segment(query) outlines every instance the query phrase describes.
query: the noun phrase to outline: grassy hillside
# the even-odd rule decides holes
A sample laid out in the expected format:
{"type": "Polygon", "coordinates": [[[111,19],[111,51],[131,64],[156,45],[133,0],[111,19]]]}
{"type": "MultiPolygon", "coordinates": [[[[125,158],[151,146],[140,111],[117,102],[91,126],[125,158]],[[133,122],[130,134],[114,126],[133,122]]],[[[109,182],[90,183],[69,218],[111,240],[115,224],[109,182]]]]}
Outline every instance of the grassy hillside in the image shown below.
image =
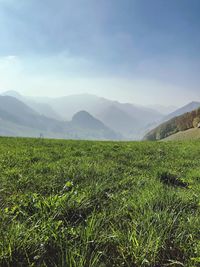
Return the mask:
{"type": "Polygon", "coordinates": [[[175,134],[171,135],[163,140],[193,140],[200,139],[200,129],[198,128],[193,128],[188,130],[180,132],[179,132],[175,134]]]}
{"type": "Polygon", "coordinates": [[[168,137],[179,132],[185,131],[189,129],[191,129],[197,127],[197,126],[200,121],[200,108],[191,112],[186,113],[180,116],[174,118],[160,125],[145,135],[144,140],[160,140],[168,137]]]}
{"type": "Polygon", "coordinates": [[[200,145],[199,141],[187,142],[136,142],[130,143],[74,141],[4,138],[0,138],[0,266],[5,267],[29,266],[94,267],[114,267],[119,266],[136,267],[147,266],[151,267],[176,266],[196,267],[200,265],[200,172],[199,168],[200,160],[200,145]]]}

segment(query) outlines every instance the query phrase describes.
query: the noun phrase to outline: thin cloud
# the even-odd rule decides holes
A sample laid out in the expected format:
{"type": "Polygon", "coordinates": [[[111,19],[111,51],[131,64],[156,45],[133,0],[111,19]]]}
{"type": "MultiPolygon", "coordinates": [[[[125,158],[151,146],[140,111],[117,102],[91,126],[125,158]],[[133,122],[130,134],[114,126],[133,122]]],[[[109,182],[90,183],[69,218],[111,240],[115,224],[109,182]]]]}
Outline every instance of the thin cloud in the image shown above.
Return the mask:
{"type": "Polygon", "coordinates": [[[106,1],[80,0],[75,1],[55,0],[22,0],[18,1],[12,0],[0,0],[0,67],[1,71],[0,78],[1,88],[22,89],[27,95],[31,94],[42,93],[47,95],[75,93],[93,93],[125,101],[129,99],[137,103],[144,102],[160,103],[166,101],[166,96],[170,103],[176,100],[184,103],[187,97],[197,99],[199,95],[199,87],[200,79],[199,75],[200,61],[199,51],[200,43],[200,38],[199,34],[200,22],[199,12],[200,2],[196,0],[191,1],[183,0],[156,1],[151,2],[144,0],[129,0],[125,1],[117,0],[106,1]],[[180,95],[177,100],[175,95],[180,95]]]}

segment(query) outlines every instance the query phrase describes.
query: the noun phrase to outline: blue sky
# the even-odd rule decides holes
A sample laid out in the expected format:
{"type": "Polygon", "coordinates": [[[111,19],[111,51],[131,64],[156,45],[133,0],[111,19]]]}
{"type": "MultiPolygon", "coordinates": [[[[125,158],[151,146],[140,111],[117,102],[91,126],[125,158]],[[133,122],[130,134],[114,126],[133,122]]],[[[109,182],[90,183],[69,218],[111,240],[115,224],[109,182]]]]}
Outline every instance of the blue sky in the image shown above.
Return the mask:
{"type": "Polygon", "coordinates": [[[89,93],[114,99],[142,104],[150,104],[181,105],[193,100],[200,100],[200,15],[200,0],[56,0],[0,0],[0,91],[11,90],[17,90],[26,95],[35,95],[56,96],[83,93],[89,93]]]}

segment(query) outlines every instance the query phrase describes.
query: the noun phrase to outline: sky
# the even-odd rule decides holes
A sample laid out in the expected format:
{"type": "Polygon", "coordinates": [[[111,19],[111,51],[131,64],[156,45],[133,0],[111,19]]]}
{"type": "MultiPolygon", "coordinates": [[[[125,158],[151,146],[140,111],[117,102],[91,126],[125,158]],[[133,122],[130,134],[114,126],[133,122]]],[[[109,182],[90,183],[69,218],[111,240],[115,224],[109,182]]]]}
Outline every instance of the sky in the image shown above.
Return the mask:
{"type": "Polygon", "coordinates": [[[182,105],[192,101],[200,101],[200,0],[194,0],[55,0],[0,0],[0,93],[7,90],[15,90],[25,95],[34,96],[49,96],[54,97],[73,94],[87,93],[105,97],[125,102],[147,105],[153,104],[166,105],[182,105]]]}

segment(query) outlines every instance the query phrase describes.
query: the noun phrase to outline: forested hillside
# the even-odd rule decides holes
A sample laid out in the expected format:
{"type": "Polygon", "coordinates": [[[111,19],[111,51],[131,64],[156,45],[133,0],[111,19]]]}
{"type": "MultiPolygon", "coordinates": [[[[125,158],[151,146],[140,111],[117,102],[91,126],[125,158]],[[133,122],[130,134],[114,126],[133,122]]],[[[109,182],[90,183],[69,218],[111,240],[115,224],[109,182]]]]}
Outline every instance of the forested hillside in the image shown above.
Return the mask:
{"type": "Polygon", "coordinates": [[[186,113],[180,116],[174,118],[162,124],[151,131],[145,135],[144,139],[147,140],[160,140],[165,138],[178,132],[187,130],[193,128],[197,127],[199,122],[200,122],[200,108],[191,112],[186,113]]]}

